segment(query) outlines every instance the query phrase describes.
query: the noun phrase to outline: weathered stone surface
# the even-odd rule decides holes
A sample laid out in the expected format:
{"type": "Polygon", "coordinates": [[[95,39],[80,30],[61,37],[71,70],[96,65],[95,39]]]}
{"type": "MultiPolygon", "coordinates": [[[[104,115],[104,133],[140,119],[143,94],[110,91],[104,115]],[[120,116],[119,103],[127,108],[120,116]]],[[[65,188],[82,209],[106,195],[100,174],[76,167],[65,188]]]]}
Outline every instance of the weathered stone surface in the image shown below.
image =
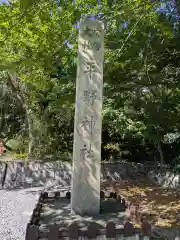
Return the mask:
{"type": "Polygon", "coordinates": [[[90,20],[87,17],[80,22],[79,41],[79,51],[76,90],[76,109],[75,114],[74,137],[73,162],[72,196],[71,201],[72,211],[81,215],[84,214],[93,215],[99,213],[100,205],[100,176],[101,154],[101,142],[102,120],[102,100],[103,78],[103,73],[104,37],[104,28],[103,23],[97,20],[90,20]]]}
{"type": "Polygon", "coordinates": [[[88,231],[87,235],[89,239],[95,239],[97,236],[98,224],[97,224],[93,222],[91,222],[88,227],[88,231]]]}
{"type": "Polygon", "coordinates": [[[134,235],[134,229],[133,225],[130,221],[126,221],[126,223],[124,225],[124,237],[130,237],[134,235]]]}
{"type": "MultiPolygon", "coordinates": [[[[64,187],[67,191],[71,185],[71,164],[59,162],[60,161],[47,163],[37,162],[12,161],[7,163],[8,167],[5,179],[5,183],[4,188],[8,188],[23,187],[25,188],[30,187],[43,187],[54,190],[54,186],[59,186],[60,188],[64,187]]],[[[127,163],[101,163],[101,178],[102,182],[108,175],[112,180],[116,180],[125,179],[129,176],[125,174],[127,168],[133,168],[128,172],[134,172],[134,168],[127,163]]],[[[158,174],[154,172],[149,172],[149,180],[160,186],[174,188],[180,186],[180,175],[175,175],[169,172],[165,172],[165,170],[160,170],[158,174]]],[[[0,161],[0,188],[2,188],[2,183],[4,176],[6,163],[0,161]]],[[[143,172],[143,170],[138,170],[139,172],[143,172]]]]}
{"type": "Polygon", "coordinates": [[[101,170],[103,174],[102,178],[105,179],[106,179],[108,175],[110,178],[111,179],[116,181],[120,181],[124,179],[126,179],[127,175],[127,170],[129,167],[127,163],[103,163],[101,166],[101,170]]]}
{"type": "Polygon", "coordinates": [[[143,221],[141,225],[141,229],[143,237],[144,236],[152,236],[152,229],[151,224],[147,221],[143,221]]]}
{"type": "Polygon", "coordinates": [[[78,225],[75,223],[73,223],[69,226],[68,231],[69,239],[78,239],[78,225]]]}
{"type": "Polygon", "coordinates": [[[51,226],[50,227],[48,235],[48,240],[59,240],[59,226],[56,224],[54,224],[51,226]]]}
{"type": "Polygon", "coordinates": [[[64,164],[60,162],[50,163],[30,162],[18,161],[14,161],[12,162],[8,162],[8,166],[7,170],[6,179],[5,183],[4,188],[35,187],[50,187],[54,185],[63,186],[69,186],[71,181],[71,168],[70,164],[64,164]]]}
{"type": "Polygon", "coordinates": [[[106,238],[115,238],[116,236],[116,227],[114,223],[112,222],[108,222],[106,226],[106,238]]]}
{"type": "Polygon", "coordinates": [[[6,163],[0,162],[0,190],[3,186],[3,183],[5,179],[4,180],[5,174],[4,176],[6,168],[6,163]]]}
{"type": "MultiPolygon", "coordinates": [[[[60,187],[65,186],[71,186],[71,164],[59,162],[44,163],[38,162],[11,161],[7,163],[8,165],[6,177],[5,182],[5,188],[24,187],[49,187],[59,185],[60,187]]],[[[101,180],[106,179],[108,174],[113,178],[114,174],[119,174],[119,178],[116,178],[117,180],[120,179],[120,175],[123,175],[123,165],[120,163],[102,163],[101,166],[101,180]]],[[[0,180],[3,176],[5,167],[5,163],[0,163],[0,180]]],[[[1,186],[1,180],[0,181],[0,188],[1,186]]]]}
{"type": "Polygon", "coordinates": [[[174,174],[170,172],[165,171],[167,170],[162,171],[164,170],[160,170],[157,172],[153,171],[149,171],[148,174],[149,179],[155,184],[163,187],[173,188],[177,188],[180,187],[180,174],[174,174]]]}
{"type": "Polygon", "coordinates": [[[26,234],[26,238],[24,239],[29,240],[38,240],[38,227],[34,225],[28,225],[27,228],[26,234]]]}
{"type": "Polygon", "coordinates": [[[25,171],[24,162],[22,161],[17,161],[15,162],[9,162],[7,163],[8,165],[6,176],[5,185],[4,183],[4,188],[11,188],[18,187],[22,186],[25,178],[25,171]]]}

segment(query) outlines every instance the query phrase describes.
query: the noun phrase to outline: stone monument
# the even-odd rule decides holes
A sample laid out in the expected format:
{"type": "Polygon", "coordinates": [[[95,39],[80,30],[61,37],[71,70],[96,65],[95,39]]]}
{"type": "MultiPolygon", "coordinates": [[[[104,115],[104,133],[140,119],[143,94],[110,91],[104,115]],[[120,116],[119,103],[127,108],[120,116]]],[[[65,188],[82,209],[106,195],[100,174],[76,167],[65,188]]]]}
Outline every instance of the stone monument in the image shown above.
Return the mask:
{"type": "Polygon", "coordinates": [[[100,189],[101,143],[102,117],[102,102],[103,80],[103,70],[104,48],[104,26],[102,22],[97,20],[91,20],[86,18],[80,21],[80,24],[78,46],[78,61],[77,70],[76,93],[76,103],[75,116],[74,135],[73,158],[72,185],[71,200],[71,209],[73,213],[81,215],[94,215],[99,214],[100,208],[100,189]]]}

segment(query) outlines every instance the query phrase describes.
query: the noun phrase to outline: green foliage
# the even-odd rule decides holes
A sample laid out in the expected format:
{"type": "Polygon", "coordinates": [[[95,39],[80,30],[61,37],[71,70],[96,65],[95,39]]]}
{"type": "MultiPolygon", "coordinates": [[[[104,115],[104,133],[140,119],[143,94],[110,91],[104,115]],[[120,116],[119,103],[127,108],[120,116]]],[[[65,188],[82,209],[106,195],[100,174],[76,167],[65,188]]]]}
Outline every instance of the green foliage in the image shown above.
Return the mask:
{"type": "Polygon", "coordinates": [[[14,160],[26,160],[28,155],[25,153],[21,153],[19,154],[15,154],[13,157],[14,160]]]}
{"type": "Polygon", "coordinates": [[[165,161],[170,162],[180,154],[177,145],[178,140],[174,135],[179,134],[180,98],[179,84],[180,70],[179,66],[180,60],[180,44],[178,30],[180,24],[176,21],[176,35],[174,29],[174,24],[165,13],[159,13],[156,9],[160,5],[159,1],[130,0],[114,1],[102,0],[99,7],[97,1],[93,0],[85,1],[79,0],[73,5],[71,1],[27,0],[14,1],[9,5],[0,5],[0,46],[1,50],[0,61],[1,79],[0,86],[5,84],[6,89],[1,88],[2,94],[1,102],[0,137],[6,140],[11,139],[21,139],[22,146],[15,151],[32,153],[37,158],[49,155],[54,159],[61,158],[64,153],[68,160],[72,158],[73,129],[77,51],[77,37],[78,31],[76,27],[81,17],[92,15],[102,19],[105,25],[104,93],[102,147],[102,159],[107,159],[112,155],[116,158],[127,158],[131,160],[144,161],[148,159],[160,159],[159,154],[164,153],[165,161]],[[69,43],[73,47],[68,47],[69,43]]]}
{"type": "Polygon", "coordinates": [[[19,154],[23,154],[21,153],[27,152],[27,143],[24,139],[20,139],[20,137],[17,139],[12,139],[7,142],[6,145],[11,148],[13,152],[17,152],[19,154]]]}

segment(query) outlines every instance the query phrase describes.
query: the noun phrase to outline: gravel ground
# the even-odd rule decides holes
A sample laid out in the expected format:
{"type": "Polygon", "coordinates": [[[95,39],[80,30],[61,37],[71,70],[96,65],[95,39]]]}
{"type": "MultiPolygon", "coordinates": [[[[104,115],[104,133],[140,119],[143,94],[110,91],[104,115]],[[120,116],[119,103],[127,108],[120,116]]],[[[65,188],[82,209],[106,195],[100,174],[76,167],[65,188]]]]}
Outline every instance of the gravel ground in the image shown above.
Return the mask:
{"type": "Polygon", "coordinates": [[[32,212],[34,208],[38,198],[40,188],[30,188],[26,189],[14,190],[7,191],[9,190],[0,190],[0,240],[24,240],[25,238],[26,226],[29,221],[32,212]]]}

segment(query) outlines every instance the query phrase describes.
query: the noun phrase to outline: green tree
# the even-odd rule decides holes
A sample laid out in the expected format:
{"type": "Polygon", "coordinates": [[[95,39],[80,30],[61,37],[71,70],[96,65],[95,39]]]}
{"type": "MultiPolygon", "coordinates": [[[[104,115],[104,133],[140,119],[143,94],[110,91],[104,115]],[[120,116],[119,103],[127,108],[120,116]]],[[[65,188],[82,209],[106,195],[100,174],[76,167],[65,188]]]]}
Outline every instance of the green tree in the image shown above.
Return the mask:
{"type": "Polygon", "coordinates": [[[73,123],[75,91],[77,39],[78,30],[75,26],[79,23],[80,18],[86,15],[92,15],[104,21],[105,29],[104,96],[103,125],[103,145],[104,149],[110,143],[114,144],[137,139],[153,141],[156,145],[163,162],[162,145],[164,136],[168,133],[179,131],[179,108],[178,104],[179,94],[178,87],[179,67],[175,59],[179,59],[179,50],[178,39],[173,36],[174,30],[172,23],[166,15],[158,13],[157,9],[159,2],[137,0],[133,1],[123,1],[119,3],[102,0],[100,5],[91,0],[86,3],[77,0],[75,4],[65,1],[22,1],[14,1],[9,5],[0,5],[0,26],[1,30],[0,35],[1,46],[0,67],[6,74],[6,80],[22,106],[26,119],[29,144],[29,155],[40,154],[54,153],[56,147],[58,151],[72,151],[73,123]],[[37,152],[40,148],[41,153],[37,152]]]}

